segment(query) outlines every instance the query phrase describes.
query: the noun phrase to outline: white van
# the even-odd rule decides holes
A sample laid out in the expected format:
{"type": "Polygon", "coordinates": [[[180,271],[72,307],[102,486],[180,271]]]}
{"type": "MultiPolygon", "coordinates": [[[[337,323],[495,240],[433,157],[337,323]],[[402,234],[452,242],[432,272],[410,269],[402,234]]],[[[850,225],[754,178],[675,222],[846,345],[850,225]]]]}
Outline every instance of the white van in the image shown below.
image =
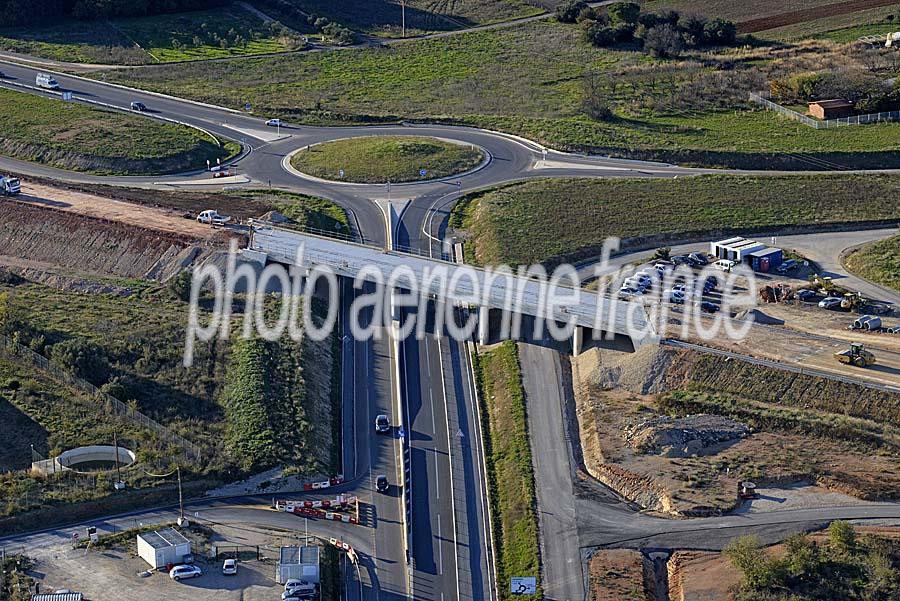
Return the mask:
{"type": "Polygon", "coordinates": [[[51,75],[43,73],[38,73],[36,77],[36,86],[42,88],[55,90],[60,88],[59,84],[51,75]]]}
{"type": "Polygon", "coordinates": [[[714,263],[714,267],[725,272],[731,272],[735,265],[735,261],[725,259],[721,259],[714,263]]]}

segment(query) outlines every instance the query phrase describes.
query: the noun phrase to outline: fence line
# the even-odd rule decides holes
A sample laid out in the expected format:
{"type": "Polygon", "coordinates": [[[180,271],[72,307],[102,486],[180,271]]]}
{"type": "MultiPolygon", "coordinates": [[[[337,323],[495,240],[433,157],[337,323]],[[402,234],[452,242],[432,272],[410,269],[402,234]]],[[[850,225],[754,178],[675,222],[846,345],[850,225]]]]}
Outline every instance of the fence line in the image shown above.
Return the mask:
{"type": "Polygon", "coordinates": [[[802,114],[776,103],[768,99],[769,94],[764,92],[756,93],[751,92],[749,96],[750,100],[795,121],[816,129],[823,129],[883,122],[900,121],[900,111],[883,112],[866,114],[843,118],[824,120],[818,120],[802,114]]]}
{"type": "Polygon", "coordinates": [[[163,439],[180,447],[186,456],[191,456],[197,460],[202,460],[202,452],[199,446],[192,443],[183,437],[157,422],[141,412],[136,410],[109,394],[102,391],[92,384],[64,370],[53,364],[44,356],[18,343],[4,335],[0,335],[0,349],[27,361],[42,370],[47,372],[54,378],[62,381],[88,395],[99,403],[101,408],[109,413],[123,417],[133,423],[151,429],[163,439]]]}

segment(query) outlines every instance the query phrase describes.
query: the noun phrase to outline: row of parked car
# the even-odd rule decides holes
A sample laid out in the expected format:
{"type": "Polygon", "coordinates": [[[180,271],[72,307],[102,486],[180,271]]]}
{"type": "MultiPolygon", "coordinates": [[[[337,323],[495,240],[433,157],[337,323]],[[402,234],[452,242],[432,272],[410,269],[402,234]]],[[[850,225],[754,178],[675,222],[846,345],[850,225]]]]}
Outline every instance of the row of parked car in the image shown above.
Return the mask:
{"type": "MultiPolygon", "coordinates": [[[[701,287],[694,288],[691,284],[679,282],[663,292],[662,299],[675,304],[682,304],[691,299],[700,300],[700,309],[709,312],[715,312],[719,310],[718,305],[706,300],[702,300],[703,295],[713,291],[718,287],[717,277],[708,276],[701,287]]],[[[691,267],[702,268],[709,264],[709,258],[703,253],[698,252],[687,255],[676,255],[667,260],[659,260],[654,263],[652,268],[656,273],[657,280],[661,280],[679,265],[687,265],[691,267]]],[[[640,299],[648,290],[652,289],[653,277],[649,270],[640,270],[624,281],[618,293],[619,298],[625,300],[640,299]]]]}

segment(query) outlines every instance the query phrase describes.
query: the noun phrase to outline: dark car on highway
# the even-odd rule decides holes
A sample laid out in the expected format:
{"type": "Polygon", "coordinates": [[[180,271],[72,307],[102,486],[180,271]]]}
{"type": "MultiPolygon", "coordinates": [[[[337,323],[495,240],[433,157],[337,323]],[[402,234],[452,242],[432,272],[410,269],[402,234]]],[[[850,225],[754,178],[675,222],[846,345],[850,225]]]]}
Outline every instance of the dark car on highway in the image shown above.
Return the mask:
{"type": "Polygon", "coordinates": [[[146,105],[144,103],[137,101],[133,101],[135,102],[131,102],[130,106],[131,110],[142,112],[146,111],[147,109],[146,105]]]}
{"type": "Polygon", "coordinates": [[[388,478],[384,475],[377,476],[375,486],[377,491],[383,493],[387,491],[389,487],[388,478]]]}
{"type": "Polygon", "coordinates": [[[387,415],[381,414],[376,417],[375,422],[375,429],[377,433],[387,433],[390,429],[390,425],[387,415]]]}

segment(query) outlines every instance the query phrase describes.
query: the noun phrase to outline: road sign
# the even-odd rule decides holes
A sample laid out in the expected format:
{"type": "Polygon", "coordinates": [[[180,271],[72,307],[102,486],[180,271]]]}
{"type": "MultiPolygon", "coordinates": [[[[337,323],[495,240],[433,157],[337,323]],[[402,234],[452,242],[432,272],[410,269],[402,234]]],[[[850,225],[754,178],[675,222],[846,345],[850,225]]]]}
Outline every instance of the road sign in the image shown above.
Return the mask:
{"type": "Polygon", "coordinates": [[[464,434],[462,430],[460,429],[457,430],[456,436],[459,438],[464,438],[464,434]]]}
{"type": "Polygon", "coordinates": [[[342,169],[340,169],[339,172],[339,177],[343,178],[345,174],[344,170],[342,169]]]}
{"type": "Polygon", "coordinates": [[[420,169],[419,174],[421,177],[425,177],[427,174],[427,170],[425,169],[420,169]]]}
{"type": "Polygon", "coordinates": [[[72,92],[66,91],[62,93],[62,100],[67,101],[71,101],[72,99],[72,92]]]}
{"type": "Polygon", "coordinates": [[[406,435],[405,430],[405,429],[401,427],[398,433],[401,440],[405,438],[406,435]]]}
{"type": "Polygon", "coordinates": [[[536,577],[511,577],[510,593],[517,595],[532,595],[536,593],[536,577]]]}
{"type": "Polygon", "coordinates": [[[245,103],[245,107],[244,105],[245,111],[250,112],[252,108],[250,103],[245,103]]]}
{"type": "Polygon", "coordinates": [[[76,540],[79,538],[79,533],[77,532],[73,532],[72,534],[72,538],[76,540]]]}

